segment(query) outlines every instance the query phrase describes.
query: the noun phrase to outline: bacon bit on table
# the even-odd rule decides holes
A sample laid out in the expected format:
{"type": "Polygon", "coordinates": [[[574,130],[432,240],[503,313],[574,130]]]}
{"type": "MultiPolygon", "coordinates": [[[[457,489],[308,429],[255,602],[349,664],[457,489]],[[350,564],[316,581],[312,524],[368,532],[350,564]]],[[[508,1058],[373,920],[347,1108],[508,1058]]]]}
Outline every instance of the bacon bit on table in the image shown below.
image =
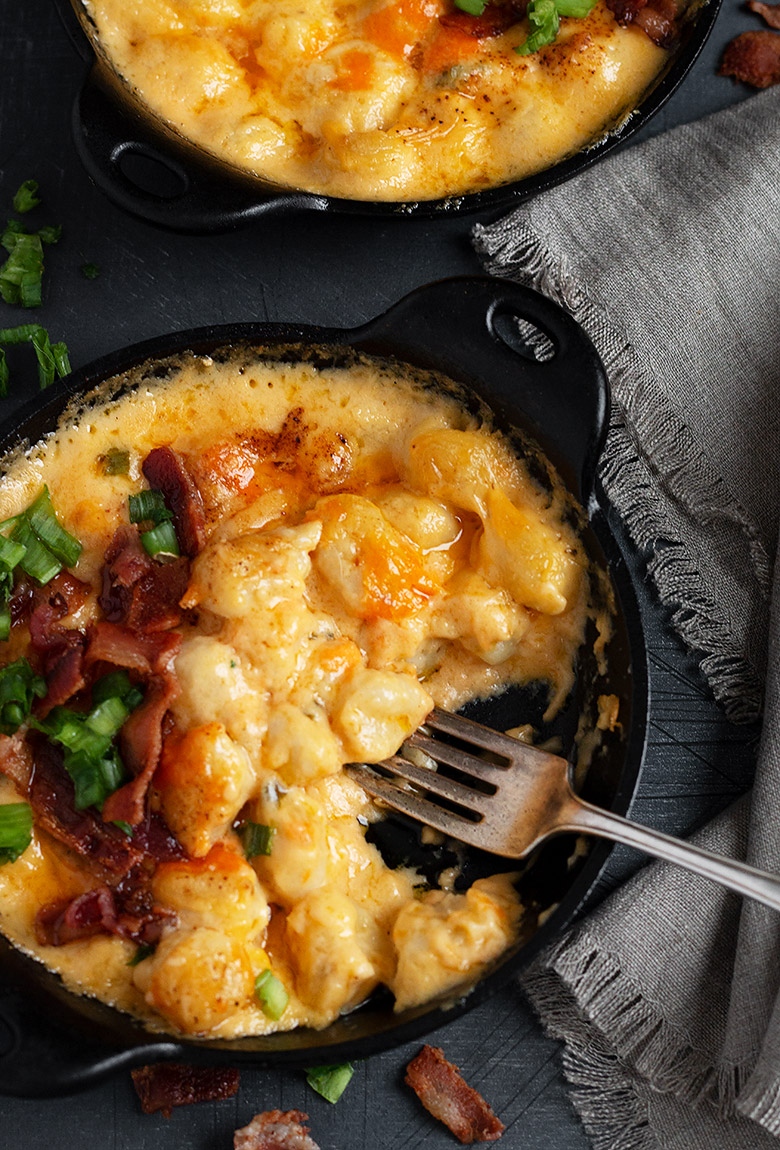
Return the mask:
{"type": "Polygon", "coordinates": [[[727,45],[719,71],[720,75],[729,76],[758,88],[766,88],[780,83],[780,35],[767,29],[741,33],[727,45]]]}
{"type": "Polygon", "coordinates": [[[318,1146],[309,1135],[309,1128],[301,1124],[308,1120],[308,1115],[298,1110],[283,1112],[276,1109],[256,1115],[248,1125],[236,1131],[234,1135],[234,1150],[319,1150],[318,1146]]]}
{"type": "Polygon", "coordinates": [[[195,557],[205,544],[205,512],[202,498],[180,455],[167,446],[153,449],[142,463],[142,470],[151,487],[162,491],[165,502],[173,515],[173,521],[179,546],[183,554],[191,558],[195,557]]]}
{"type": "Polygon", "coordinates": [[[444,1123],[461,1143],[468,1144],[475,1142],[494,1141],[500,1137],[505,1128],[479,1093],[467,1084],[460,1074],[457,1067],[446,1059],[441,1049],[425,1045],[417,1057],[408,1064],[405,1081],[415,1092],[425,1108],[436,1118],[444,1123]]]}
{"type": "Polygon", "coordinates": [[[770,27],[775,29],[780,30],[780,4],[769,4],[761,2],[761,0],[748,0],[747,6],[750,11],[762,17],[770,27]]]}
{"type": "Polygon", "coordinates": [[[173,1063],[163,1063],[140,1067],[131,1071],[133,1082],[140,1101],[143,1113],[150,1114],[160,1111],[169,1119],[173,1107],[205,1101],[222,1100],[235,1096],[239,1088],[240,1076],[238,1069],[212,1067],[198,1067],[173,1063]]]}

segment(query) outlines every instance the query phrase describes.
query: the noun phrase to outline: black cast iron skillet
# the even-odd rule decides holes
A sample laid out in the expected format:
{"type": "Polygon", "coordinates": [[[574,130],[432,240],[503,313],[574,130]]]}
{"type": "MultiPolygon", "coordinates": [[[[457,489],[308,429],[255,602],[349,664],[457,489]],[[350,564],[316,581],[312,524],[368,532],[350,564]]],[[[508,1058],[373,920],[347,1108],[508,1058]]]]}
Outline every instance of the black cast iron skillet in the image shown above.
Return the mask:
{"type": "MultiPolygon", "coordinates": [[[[118,352],[77,371],[18,412],[0,432],[0,454],[5,455],[22,441],[35,442],[52,430],[65,407],[106,379],[144,364],[143,379],[164,371],[166,358],[183,351],[219,356],[226,346],[260,347],[271,358],[340,365],[365,354],[401,361],[433,379],[441,372],[492,409],[497,425],[510,433],[531,462],[535,454],[525,437],[532,436],[589,515],[582,537],[594,561],[609,569],[617,599],[614,636],[608,647],[608,671],[602,676],[586,646],[572,698],[554,727],[569,748],[581,715],[593,723],[597,695],[607,692],[619,695],[621,730],[608,738],[590,768],[582,791],[589,799],[625,814],[638,780],[644,746],[647,696],[645,653],[636,600],[618,545],[606,526],[604,501],[595,482],[595,466],[608,421],[609,399],[605,373],[592,344],[570,316],[544,297],[506,281],[482,277],[461,277],[420,288],[370,323],[350,331],[284,324],[245,324],[197,329],[151,340],[118,352]],[[517,319],[527,321],[546,338],[551,358],[537,361],[518,329],[517,319]]],[[[390,996],[380,996],[321,1031],[305,1030],[233,1041],[178,1040],[150,1033],[132,1019],[96,1001],[66,992],[59,978],[0,939],[0,972],[23,992],[0,999],[0,1092],[25,1096],[60,1094],[88,1086],[117,1068],[170,1059],[190,1062],[312,1065],[359,1058],[417,1038],[472,1008],[516,973],[571,920],[593,886],[611,848],[597,841],[577,867],[569,866],[574,841],[568,835],[547,844],[522,880],[522,897],[539,910],[558,904],[541,927],[503,956],[468,995],[393,1015],[390,996]]],[[[503,729],[527,720],[544,707],[531,693],[512,691],[477,707],[480,719],[503,729]]],[[[420,848],[418,827],[382,822],[378,844],[384,853],[411,859],[420,848]]],[[[487,856],[470,858],[471,877],[484,872],[487,856]]],[[[507,870],[505,863],[490,856],[491,871],[507,870]]],[[[433,857],[434,868],[449,864],[445,857],[433,857]]]]}
{"type": "Polygon", "coordinates": [[[76,149],[90,177],[117,206],[150,223],[185,232],[213,232],[237,227],[270,213],[310,210],[369,215],[384,218],[392,215],[438,217],[508,208],[583,171],[638,132],[675,92],[698,56],[712,29],[722,0],[695,0],[682,26],[680,41],[664,69],[634,111],[618,128],[550,168],[520,180],[483,191],[431,201],[399,202],[372,202],[342,199],[281,188],[244,172],[185,139],[152,113],[100,54],[81,0],[54,0],[68,32],[90,69],[73,108],[73,130],[76,149]]]}

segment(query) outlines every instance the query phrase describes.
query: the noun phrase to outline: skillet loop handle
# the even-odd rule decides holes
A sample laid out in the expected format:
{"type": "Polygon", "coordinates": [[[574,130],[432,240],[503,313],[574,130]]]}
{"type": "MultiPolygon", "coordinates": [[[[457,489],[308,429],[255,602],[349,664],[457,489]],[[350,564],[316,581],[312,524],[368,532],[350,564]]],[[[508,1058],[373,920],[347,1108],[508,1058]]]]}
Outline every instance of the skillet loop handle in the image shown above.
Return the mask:
{"type": "Polygon", "coordinates": [[[115,205],[146,222],[169,229],[191,233],[216,232],[233,229],[269,213],[302,209],[325,209],[328,205],[325,197],[265,189],[257,180],[210,169],[208,156],[199,157],[194,148],[161,127],[157,129],[131,107],[123,108],[116,92],[117,84],[98,63],[92,70],[74,104],[72,125],[75,148],[89,176],[115,205]]]}
{"type": "Polygon", "coordinates": [[[181,1049],[174,1044],[163,1042],[123,1048],[81,1037],[78,1031],[43,1015],[27,1003],[24,996],[7,990],[0,994],[0,1095],[28,1098],[61,1096],[93,1086],[119,1070],[147,1063],[167,1060],[181,1055],[181,1049]]]}
{"type": "Polygon", "coordinates": [[[593,494],[597,461],[608,427],[610,401],[607,375],[593,344],[575,320],[560,306],[536,292],[504,279],[483,276],[447,279],[415,291],[359,332],[359,347],[372,354],[388,354],[384,343],[392,344],[394,355],[424,369],[438,368],[471,388],[487,403],[503,425],[519,426],[535,439],[584,506],[593,494]],[[436,347],[435,360],[426,347],[436,347]]]}

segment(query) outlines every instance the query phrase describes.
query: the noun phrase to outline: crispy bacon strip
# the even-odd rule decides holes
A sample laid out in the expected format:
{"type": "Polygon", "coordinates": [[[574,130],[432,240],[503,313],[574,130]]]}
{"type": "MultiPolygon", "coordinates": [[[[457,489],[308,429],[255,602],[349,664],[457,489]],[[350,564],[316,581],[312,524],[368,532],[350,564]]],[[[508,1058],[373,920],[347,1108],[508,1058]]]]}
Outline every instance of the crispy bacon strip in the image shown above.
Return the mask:
{"type": "Polygon", "coordinates": [[[780,31],[780,4],[769,4],[761,2],[761,0],[748,0],[747,6],[750,11],[762,17],[770,27],[780,31]]]}
{"type": "Polygon", "coordinates": [[[173,1107],[205,1101],[221,1100],[233,1097],[238,1091],[240,1079],[239,1071],[233,1068],[199,1067],[173,1063],[163,1063],[140,1067],[131,1071],[132,1080],[140,1101],[143,1113],[150,1114],[160,1111],[169,1119],[173,1107]]]}
{"type": "Polygon", "coordinates": [[[151,487],[162,491],[166,504],[171,511],[178,541],[182,553],[191,558],[195,557],[205,544],[205,512],[201,496],[181,457],[168,446],[152,450],[143,462],[142,469],[151,487]]]}
{"type": "Polygon", "coordinates": [[[505,1128],[482,1097],[463,1080],[456,1066],[448,1061],[440,1048],[425,1045],[418,1056],[408,1064],[405,1081],[415,1092],[425,1108],[435,1117],[444,1123],[461,1143],[468,1144],[475,1142],[494,1141],[500,1137],[505,1128]]]}
{"type": "Polygon", "coordinates": [[[308,1115],[298,1110],[285,1111],[273,1110],[257,1114],[248,1125],[236,1131],[234,1135],[234,1150],[319,1150],[318,1146],[309,1135],[309,1128],[301,1124],[308,1120],[308,1115]]]}
{"type": "Polygon", "coordinates": [[[121,728],[119,740],[123,761],[135,778],[109,796],[103,807],[103,817],[108,822],[125,821],[136,827],[144,817],[146,793],[159,761],[162,748],[162,728],[167,710],[178,692],[178,684],[173,669],[174,659],[180,648],[182,639],[179,633],[138,634],[118,624],[99,623],[90,629],[86,658],[87,662],[104,661],[138,671],[147,676],[146,696],[143,703],[133,712],[121,728]]]}
{"type": "Polygon", "coordinates": [[[77,611],[86,601],[89,591],[89,586],[66,572],[61,572],[44,587],[35,589],[30,600],[31,608],[29,626],[32,650],[40,657],[47,684],[47,695],[36,703],[35,710],[37,718],[44,718],[54,706],[62,705],[85,686],[83,666],[84,636],[80,630],[62,627],[61,620],[77,611]]]}
{"type": "Polygon", "coordinates": [[[182,611],[178,604],[186,591],[189,575],[189,565],[186,557],[163,563],[154,561],[143,549],[138,531],[133,527],[123,526],[117,529],[105,557],[102,590],[98,600],[108,622],[125,624],[137,631],[148,632],[165,631],[180,623],[182,611]]]}
{"type": "Polygon", "coordinates": [[[726,47],[719,71],[720,75],[729,76],[758,88],[766,88],[780,83],[780,35],[767,29],[742,33],[732,40],[726,47]]]}
{"type": "Polygon", "coordinates": [[[41,737],[30,732],[29,737],[34,764],[27,795],[34,812],[36,824],[88,862],[92,872],[106,880],[117,880],[143,861],[144,852],[119,829],[103,821],[98,813],[92,810],[76,811],[74,803],[74,786],[62,764],[62,751],[41,737]]]}

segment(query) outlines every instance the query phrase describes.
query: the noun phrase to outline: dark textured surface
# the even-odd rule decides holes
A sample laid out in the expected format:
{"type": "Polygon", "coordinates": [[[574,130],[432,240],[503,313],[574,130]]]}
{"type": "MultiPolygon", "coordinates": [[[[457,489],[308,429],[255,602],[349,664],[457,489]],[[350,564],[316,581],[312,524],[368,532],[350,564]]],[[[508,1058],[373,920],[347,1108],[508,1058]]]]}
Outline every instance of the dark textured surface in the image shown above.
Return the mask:
{"type": "MultiPolygon", "coordinates": [[[[437,221],[342,219],[307,214],[269,220],[232,235],[198,238],[168,235],[124,217],[92,187],[78,164],[69,136],[70,109],[84,70],[50,6],[42,0],[21,6],[0,2],[0,203],[10,209],[10,197],[24,178],[37,177],[46,203],[31,220],[64,224],[62,244],[47,251],[46,296],[39,314],[0,305],[0,327],[37,319],[48,327],[53,339],[67,339],[74,367],[129,342],[196,325],[254,318],[352,326],[369,318],[410,289],[437,277],[480,270],[469,246],[470,218],[437,221]],[[101,277],[88,282],[79,269],[87,261],[99,264],[101,277]]],[[[307,1110],[313,1134],[324,1150],[452,1147],[455,1140],[429,1118],[402,1084],[404,1064],[420,1049],[418,1043],[362,1063],[341,1102],[334,1108],[311,1092],[298,1072],[245,1072],[237,1099],[180,1110],[169,1120],[141,1115],[127,1072],[76,1097],[40,1102],[0,1098],[0,1144],[31,1150],[80,1150],[87,1145],[123,1150],[230,1150],[232,1130],[263,1108],[307,1110]]],[[[671,634],[648,589],[641,597],[650,648],[652,695],[647,763],[633,814],[639,819],[679,834],[706,820],[748,785],[755,733],[726,725],[698,673],[697,664],[671,634]]],[[[514,1150],[587,1150],[587,1142],[567,1098],[556,1045],[544,1037],[514,986],[437,1034],[436,1040],[474,1086],[483,1092],[508,1127],[501,1144],[514,1150]]],[[[732,0],[726,0],[711,40],[684,86],[650,126],[651,133],[698,117],[749,94],[714,74],[726,40],[756,22],[732,0]]],[[[1,402],[0,415],[35,392],[36,378],[28,348],[9,356],[14,375],[13,398],[1,402]]],[[[629,852],[616,851],[602,892],[638,862],[629,852]]]]}

